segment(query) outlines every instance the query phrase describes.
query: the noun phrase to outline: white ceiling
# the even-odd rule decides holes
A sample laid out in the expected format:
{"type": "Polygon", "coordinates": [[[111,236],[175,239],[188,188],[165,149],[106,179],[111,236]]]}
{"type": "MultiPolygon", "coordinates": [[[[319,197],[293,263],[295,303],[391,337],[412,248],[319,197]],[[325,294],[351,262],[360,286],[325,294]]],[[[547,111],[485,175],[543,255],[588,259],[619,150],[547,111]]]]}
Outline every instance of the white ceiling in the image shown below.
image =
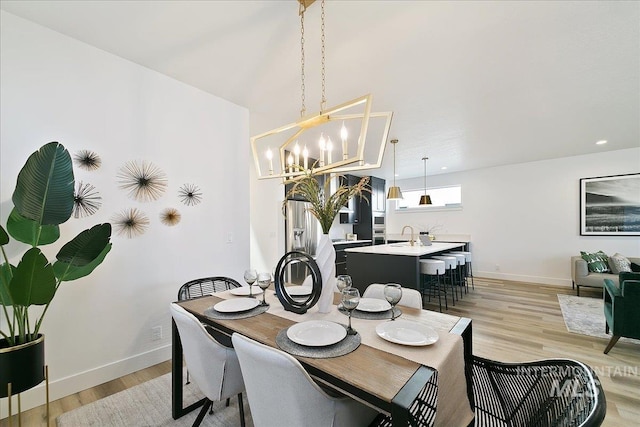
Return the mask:
{"type": "MultiPolygon", "coordinates": [[[[367,93],[373,93],[373,111],[395,111],[389,138],[398,138],[397,167],[400,178],[423,176],[423,155],[429,155],[429,174],[442,173],[441,166],[451,172],[640,146],[640,2],[508,1],[330,1],[326,5],[326,62],[327,106],[333,106],[367,93]],[[601,138],[610,141],[602,147],[594,144],[601,138]]],[[[167,75],[250,109],[253,133],[259,133],[298,119],[300,108],[300,29],[297,1],[1,1],[2,9],[167,75]]],[[[316,1],[305,14],[307,112],[319,110],[320,86],[320,1],[316,1]]],[[[381,175],[391,179],[392,157],[388,149],[381,175]]]]}

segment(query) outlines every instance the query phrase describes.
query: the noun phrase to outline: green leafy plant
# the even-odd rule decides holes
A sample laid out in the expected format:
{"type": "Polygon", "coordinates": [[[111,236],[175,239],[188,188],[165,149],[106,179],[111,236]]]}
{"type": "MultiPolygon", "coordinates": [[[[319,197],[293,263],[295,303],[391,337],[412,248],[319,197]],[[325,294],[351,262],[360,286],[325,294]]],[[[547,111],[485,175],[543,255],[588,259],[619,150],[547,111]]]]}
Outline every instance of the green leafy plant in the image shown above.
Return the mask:
{"type": "Polygon", "coordinates": [[[324,234],[328,234],[332,224],[340,209],[344,207],[351,198],[355,196],[364,196],[364,194],[371,191],[368,185],[369,177],[362,177],[358,183],[350,186],[342,184],[338,186],[335,192],[331,193],[331,180],[330,175],[326,175],[323,185],[321,184],[316,174],[311,170],[306,170],[303,176],[297,179],[287,193],[283,205],[283,209],[286,200],[296,196],[300,196],[311,204],[309,210],[311,214],[318,219],[322,228],[324,234]]]}
{"type": "Polygon", "coordinates": [[[2,251],[2,263],[0,267],[0,299],[7,329],[0,332],[9,347],[29,342],[37,338],[43,319],[56,292],[62,282],[73,280],[89,275],[103,261],[110,250],[111,224],[107,223],[97,225],[80,233],[62,247],[56,255],[56,260],[52,265],[39,247],[56,242],[60,236],[60,225],[70,218],[74,205],[74,189],[75,185],[72,159],[65,147],[56,141],[43,146],[30,156],[19,173],[12,199],[14,207],[7,220],[6,230],[0,225],[0,247],[2,251]],[[31,246],[24,254],[16,266],[10,264],[4,247],[10,242],[9,234],[13,239],[31,246]],[[30,317],[31,306],[45,306],[42,310],[30,317]]]}

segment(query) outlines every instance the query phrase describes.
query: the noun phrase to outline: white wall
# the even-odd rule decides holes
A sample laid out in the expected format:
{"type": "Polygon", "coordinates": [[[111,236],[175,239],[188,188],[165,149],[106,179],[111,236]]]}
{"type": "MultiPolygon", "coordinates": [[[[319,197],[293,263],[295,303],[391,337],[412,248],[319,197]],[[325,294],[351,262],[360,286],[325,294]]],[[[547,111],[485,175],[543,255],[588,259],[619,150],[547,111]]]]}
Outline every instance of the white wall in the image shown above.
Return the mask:
{"type": "MultiPolygon", "coordinates": [[[[43,144],[54,140],[63,143],[72,154],[82,149],[91,149],[101,156],[104,165],[98,171],[89,172],[76,168],[76,179],[95,184],[102,197],[102,207],[93,217],[71,220],[62,226],[62,239],[46,251],[51,259],[60,246],[85,228],[110,219],[125,208],[138,207],[149,216],[151,224],[145,235],[132,239],[114,235],[112,252],[92,275],[77,281],[63,283],[46,316],[43,331],[46,335],[46,360],[50,370],[52,400],[168,359],[171,345],[169,302],[175,300],[179,286],[191,278],[223,274],[241,280],[243,270],[249,263],[249,116],[247,110],[177,81],[2,11],[1,15],[0,124],[1,158],[0,219],[4,225],[12,207],[11,198],[17,174],[29,155],[43,144]],[[126,161],[143,159],[154,163],[166,172],[170,182],[167,193],[157,201],[143,204],[129,199],[116,183],[116,173],[126,161]],[[203,202],[197,206],[187,207],[179,202],[176,191],[185,183],[196,183],[203,191],[203,202]],[[182,214],[182,221],[175,227],[162,226],[157,215],[166,207],[176,207],[182,214]],[[163,327],[163,340],[151,341],[150,328],[158,325],[163,327]]],[[[23,394],[23,410],[44,401],[43,390],[23,394]]],[[[13,262],[17,261],[23,247],[13,245],[9,247],[13,262]]]]}
{"type": "MultiPolygon", "coordinates": [[[[616,252],[629,256],[640,256],[640,237],[579,236],[579,179],[584,178],[640,172],[640,148],[637,148],[491,168],[458,173],[435,175],[428,178],[429,188],[457,184],[462,186],[463,210],[422,213],[397,212],[388,206],[388,233],[399,233],[403,225],[412,225],[423,229],[436,226],[435,234],[471,234],[474,275],[511,280],[551,284],[571,285],[569,256],[578,255],[580,251],[593,251],[602,250],[612,256],[616,252]]],[[[403,190],[423,189],[423,178],[396,181],[403,190]]]]}

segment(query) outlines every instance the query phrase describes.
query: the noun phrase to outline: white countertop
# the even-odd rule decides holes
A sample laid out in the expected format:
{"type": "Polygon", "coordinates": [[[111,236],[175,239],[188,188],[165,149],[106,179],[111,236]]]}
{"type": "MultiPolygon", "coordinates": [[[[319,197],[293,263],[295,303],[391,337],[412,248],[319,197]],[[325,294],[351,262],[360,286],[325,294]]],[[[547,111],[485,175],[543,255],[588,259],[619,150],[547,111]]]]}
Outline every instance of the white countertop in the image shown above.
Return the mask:
{"type": "Polygon", "coordinates": [[[411,246],[407,243],[399,243],[351,248],[345,249],[345,252],[352,252],[374,254],[389,255],[412,256],[421,256],[433,253],[460,248],[462,244],[458,243],[444,243],[434,242],[429,246],[411,246]]]}

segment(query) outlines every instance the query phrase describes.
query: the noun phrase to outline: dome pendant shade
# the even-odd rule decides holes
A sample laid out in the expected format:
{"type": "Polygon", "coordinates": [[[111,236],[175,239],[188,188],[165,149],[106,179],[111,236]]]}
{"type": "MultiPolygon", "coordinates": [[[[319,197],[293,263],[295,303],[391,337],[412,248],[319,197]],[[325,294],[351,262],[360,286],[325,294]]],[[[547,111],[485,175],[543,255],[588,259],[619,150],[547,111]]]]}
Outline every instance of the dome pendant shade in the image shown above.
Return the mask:
{"type": "Polygon", "coordinates": [[[398,200],[403,198],[402,193],[400,187],[396,186],[391,186],[388,191],[387,198],[389,200],[398,200]]]}
{"type": "Polygon", "coordinates": [[[422,195],[420,198],[419,205],[431,205],[432,203],[431,199],[429,195],[422,195]]]}
{"type": "Polygon", "coordinates": [[[422,159],[424,163],[424,193],[425,194],[420,197],[419,205],[431,205],[432,203],[430,196],[427,193],[427,163],[428,157],[423,157],[422,159]]]}
{"type": "Polygon", "coordinates": [[[396,171],[396,158],[395,147],[398,142],[397,138],[390,141],[393,147],[393,186],[389,187],[387,196],[387,200],[396,200],[403,199],[402,193],[400,187],[396,185],[395,181],[396,171]]]}

